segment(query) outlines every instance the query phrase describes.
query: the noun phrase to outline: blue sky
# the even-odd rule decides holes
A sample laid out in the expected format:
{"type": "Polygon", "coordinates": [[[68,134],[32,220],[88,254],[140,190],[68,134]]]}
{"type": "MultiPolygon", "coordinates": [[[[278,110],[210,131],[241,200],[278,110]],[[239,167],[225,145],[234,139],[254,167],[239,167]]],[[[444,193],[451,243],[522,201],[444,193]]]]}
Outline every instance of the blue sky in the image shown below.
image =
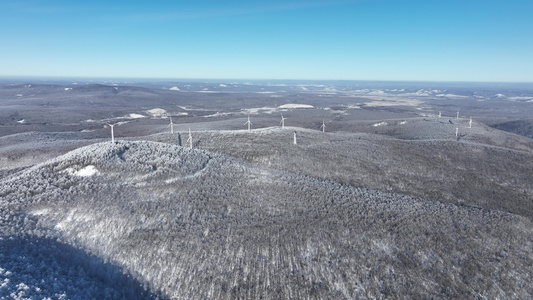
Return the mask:
{"type": "Polygon", "coordinates": [[[53,76],[162,78],[283,79],[475,81],[533,82],[533,1],[529,0],[447,0],[383,0],[231,1],[198,0],[194,1],[56,1],[0,0],[0,76],[53,76]]]}

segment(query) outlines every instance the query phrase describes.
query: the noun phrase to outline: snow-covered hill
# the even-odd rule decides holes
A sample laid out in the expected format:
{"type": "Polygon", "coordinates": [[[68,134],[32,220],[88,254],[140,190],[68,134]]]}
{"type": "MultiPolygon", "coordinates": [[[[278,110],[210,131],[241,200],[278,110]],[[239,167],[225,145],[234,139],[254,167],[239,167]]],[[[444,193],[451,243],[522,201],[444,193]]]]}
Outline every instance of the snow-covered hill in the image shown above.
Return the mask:
{"type": "MultiPolygon", "coordinates": [[[[200,146],[229,150],[232,143],[243,149],[232,156],[207,150],[189,149],[169,143],[142,141],[105,142],[87,146],[5,177],[0,183],[0,243],[0,297],[10,297],[11,293],[30,298],[57,297],[76,298],[82,290],[92,297],[101,297],[96,291],[106,290],[110,298],[155,297],[178,299],[199,299],[362,298],[400,298],[507,297],[530,298],[533,292],[530,286],[533,260],[533,227],[529,218],[501,211],[453,204],[349,185],[334,176],[330,179],[295,169],[294,164],[308,167],[322,151],[338,155],[360,142],[371,145],[372,141],[361,135],[353,135],[347,149],[335,144],[343,135],[319,136],[310,131],[301,133],[302,143],[270,152],[265,148],[275,138],[280,140],[286,132],[266,130],[261,134],[251,136],[249,132],[197,133],[200,146]],[[55,249],[70,258],[62,263],[55,249]],[[46,257],[44,267],[34,263],[41,257],[46,257]],[[35,247],[42,247],[49,254],[42,256],[35,247]],[[147,291],[131,290],[132,286],[140,285],[147,291]],[[301,157],[302,152],[311,155],[311,160],[301,157]],[[324,143],[308,144],[311,139],[324,143]],[[50,271],[36,272],[39,267],[50,271]]],[[[397,142],[388,145],[390,150],[402,144],[397,142]]]]}

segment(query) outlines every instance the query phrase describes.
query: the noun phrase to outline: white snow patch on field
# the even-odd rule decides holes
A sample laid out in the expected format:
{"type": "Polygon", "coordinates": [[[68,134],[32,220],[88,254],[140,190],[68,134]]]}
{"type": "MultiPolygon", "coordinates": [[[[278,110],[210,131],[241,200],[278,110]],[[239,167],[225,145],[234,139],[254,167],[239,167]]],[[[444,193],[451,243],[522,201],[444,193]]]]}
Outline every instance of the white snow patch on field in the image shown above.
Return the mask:
{"type": "Polygon", "coordinates": [[[403,121],[398,124],[403,125],[407,124],[407,121],[403,121]]]}
{"type": "Polygon", "coordinates": [[[176,91],[180,91],[180,89],[176,86],[172,87],[168,90],[176,91]]]}
{"type": "Polygon", "coordinates": [[[101,172],[98,171],[94,165],[89,165],[85,167],[73,174],[75,175],[85,177],[94,176],[92,175],[97,175],[101,172]]]}
{"type": "Polygon", "coordinates": [[[130,115],[129,113],[129,118],[136,119],[143,118],[147,117],[146,116],[139,114],[131,113],[130,115]]]}
{"type": "Polygon", "coordinates": [[[48,208],[39,208],[41,209],[36,209],[32,211],[31,210],[31,214],[35,216],[44,215],[48,214],[50,211],[50,209],[48,208]]]}
{"type": "Polygon", "coordinates": [[[210,115],[202,116],[205,118],[215,117],[226,116],[231,115],[234,113],[228,112],[224,113],[218,112],[215,113],[210,115]]]}
{"type": "Polygon", "coordinates": [[[16,122],[22,124],[25,123],[25,119],[23,119],[16,122]]]}
{"type": "Polygon", "coordinates": [[[278,108],[283,109],[290,109],[295,108],[293,109],[306,108],[314,108],[314,106],[306,104],[296,104],[288,103],[290,104],[285,104],[278,107],[278,108]]]}
{"type": "Polygon", "coordinates": [[[362,108],[358,105],[347,105],[346,108],[351,109],[360,109],[362,108]]]}
{"type": "Polygon", "coordinates": [[[515,97],[508,97],[509,100],[522,101],[527,101],[525,102],[533,100],[533,98],[531,97],[525,97],[517,96],[515,97]]]}
{"type": "Polygon", "coordinates": [[[377,127],[380,126],[385,126],[389,124],[386,122],[378,122],[380,123],[376,123],[371,126],[377,127]]]}
{"type": "Polygon", "coordinates": [[[219,87],[227,87],[227,85],[223,84],[219,84],[219,87]]]}
{"type": "Polygon", "coordinates": [[[156,117],[161,116],[167,113],[167,111],[163,109],[159,108],[154,108],[146,111],[146,112],[152,116],[156,117]]]}
{"type": "Polygon", "coordinates": [[[262,107],[260,108],[252,108],[245,110],[245,113],[248,114],[258,114],[262,112],[263,113],[271,114],[276,111],[277,111],[277,108],[267,107],[262,107]]]}
{"type": "Polygon", "coordinates": [[[369,102],[365,102],[364,105],[368,107],[375,107],[394,106],[416,106],[420,105],[423,101],[413,99],[405,98],[397,98],[391,97],[389,98],[376,99],[373,101],[369,102]]]}
{"type": "Polygon", "coordinates": [[[69,87],[63,89],[66,91],[72,90],[72,88],[67,88],[69,87]]]}
{"type": "Polygon", "coordinates": [[[468,96],[459,95],[455,94],[438,94],[434,96],[440,97],[451,98],[468,98],[468,96]]]}
{"type": "Polygon", "coordinates": [[[89,165],[77,171],[76,170],[72,168],[68,168],[63,171],[64,172],[69,173],[67,174],[83,177],[89,177],[91,176],[100,174],[100,173],[96,168],[94,165],[89,165]]]}

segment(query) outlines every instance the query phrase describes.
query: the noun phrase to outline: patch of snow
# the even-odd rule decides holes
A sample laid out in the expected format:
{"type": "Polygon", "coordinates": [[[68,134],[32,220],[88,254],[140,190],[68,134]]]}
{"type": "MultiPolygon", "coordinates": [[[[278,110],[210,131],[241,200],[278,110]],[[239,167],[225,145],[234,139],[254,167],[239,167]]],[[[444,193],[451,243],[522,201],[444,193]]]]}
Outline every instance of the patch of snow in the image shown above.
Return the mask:
{"type": "Polygon", "coordinates": [[[468,98],[468,96],[459,95],[453,94],[438,94],[434,96],[440,97],[453,98],[468,98]]]}
{"type": "Polygon", "coordinates": [[[244,113],[249,114],[258,114],[261,112],[265,113],[270,114],[277,111],[277,108],[267,107],[263,107],[259,108],[251,108],[243,111],[244,113]]]}
{"type": "Polygon", "coordinates": [[[423,89],[418,90],[415,94],[421,96],[429,96],[431,92],[423,89]]]}
{"type": "Polygon", "coordinates": [[[94,132],[96,130],[83,129],[85,130],[81,130],[82,133],[94,132]]]}
{"type": "Polygon", "coordinates": [[[357,105],[347,105],[346,107],[349,109],[361,109],[361,107],[357,105]]]}
{"type": "Polygon", "coordinates": [[[100,173],[96,168],[94,165],[89,165],[85,167],[76,172],[74,175],[85,177],[94,176],[92,175],[97,175],[100,173]]]}
{"type": "Polygon", "coordinates": [[[20,120],[16,122],[22,124],[25,123],[25,119],[20,119],[22,120],[20,120]]]}
{"type": "Polygon", "coordinates": [[[508,97],[509,100],[522,101],[528,101],[533,100],[533,98],[531,97],[516,96],[514,97],[508,97]]]}
{"type": "Polygon", "coordinates": [[[219,87],[227,87],[227,85],[223,84],[219,84],[219,87]]]}
{"type": "Polygon", "coordinates": [[[503,94],[499,94],[501,93],[494,95],[498,98],[503,98],[507,97],[503,94]]]}
{"type": "Polygon", "coordinates": [[[403,121],[398,124],[403,125],[407,124],[407,121],[403,121]]]}
{"type": "Polygon", "coordinates": [[[16,94],[17,97],[22,97],[24,95],[20,94],[16,94]]]}
{"type": "Polygon", "coordinates": [[[39,209],[36,209],[30,212],[32,215],[36,216],[45,215],[49,213],[50,211],[50,209],[48,208],[43,208],[39,209]]]}
{"type": "Polygon", "coordinates": [[[409,98],[390,98],[386,100],[385,99],[381,99],[370,102],[368,102],[364,103],[364,105],[369,107],[390,106],[417,106],[423,103],[419,100],[417,100],[409,98]]]}
{"type": "Polygon", "coordinates": [[[91,176],[100,174],[100,173],[96,168],[94,165],[89,165],[77,171],[76,170],[72,168],[68,168],[63,171],[65,173],[67,173],[71,175],[83,177],[89,177],[91,176]]]}
{"type": "Polygon", "coordinates": [[[136,119],[143,118],[147,117],[146,116],[139,114],[131,113],[130,115],[129,113],[129,118],[136,119]]]}
{"type": "Polygon", "coordinates": [[[382,90],[373,90],[373,91],[368,93],[368,95],[383,95],[386,93],[382,90]]]}
{"type": "Polygon", "coordinates": [[[331,110],[332,115],[333,114],[348,115],[345,110],[331,110]]]}
{"type": "Polygon", "coordinates": [[[176,86],[172,87],[168,90],[175,91],[180,91],[180,89],[176,86]]]}
{"type": "Polygon", "coordinates": [[[385,126],[389,124],[386,122],[378,122],[380,123],[376,123],[371,126],[377,127],[380,126],[385,126]]]}
{"type": "Polygon", "coordinates": [[[159,117],[167,113],[167,111],[163,109],[159,108],[155,108],[153,109],[147,110],[147,113],[155,117],[159,117]]]}
{"type": "Polygon", "coordinates": [[[295,108],[293,109],[306,108],[314,108],[314,106],[306,104],[294,104],[288,103],[290,104],[285,104],[278,107],[278,108],[283,109],[288,109],[295,108]]]}
{"type": "Polygon", "coordinates": [[[63,89],[66,91],[69,91],[73,89],[71,88],[67,88],[69,87],[63,89]]]}
{"type": "Polygon", "coordinates": [[[203,116],[205,118],[215,117],[224,116],[232,115],[232,113],[231,112],[221,113],[219,112],[217,112],[214,114],[203,116]]]}

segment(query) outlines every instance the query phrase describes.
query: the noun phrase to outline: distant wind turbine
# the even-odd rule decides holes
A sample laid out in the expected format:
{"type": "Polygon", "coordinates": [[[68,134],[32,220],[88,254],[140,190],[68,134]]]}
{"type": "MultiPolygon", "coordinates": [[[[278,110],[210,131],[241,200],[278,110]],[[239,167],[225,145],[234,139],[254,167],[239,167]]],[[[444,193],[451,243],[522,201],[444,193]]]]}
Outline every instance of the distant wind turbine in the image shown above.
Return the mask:
{"type": "Polygon", "coordinates": [[[325,132],[325,126],[326,128],[325,124],[325,120],[323,120],[323,122],[320,128],[322,129],[322,132],[325,132]]]}
{"type": "Polygon", "coordinates": [[[297,140],[296,131],[294,131],[293,142],[294,145],[297,145],[297,140]]]}
{"type": "Polygon", "coordinates": [[[193,148],[192,137],[191,131],[189,127],[189,134],[188,138],[186,142],[190,143],[189,144],[189,147],[192,149],[193,148]]]}
{"type": "Polygon", "coordinates": [[[111,124],[107,123],[107,125],[109,125],[111,129],[111,135],[112,143],[115,143],[114,134],[114,126],[118,124],[111,124]]]}
{"type": "Polygon", "coordinates": [[[282,128],[284,128],[284,121],[286,118],[282,116],[284,115],[280,114],[281,116],[281,120],[280,125],[281,123],[282,128]]]}
{"type": "Polygon", "coordinates": [[[251,131],[251,127],[252,123],[250,121],[250,117],[248,114],[248,117],[247,122],[243,125],[248,125],[248,131],[251,131]]]}
{"type": "Polygon", "coordinates": [[[469,124],[469,128],[472,128],[472,117],[470,117],[469,124]]]}
{"type": "Polygon", "coordinates": [[[456,130],[455,135],[457,139],[458,137],[458,127],[456,127],[456,130]]]}
{"type": "Polygon", "coordinates": [[[439,114],[438,116],[440,119],[441,115],[441,111],[439,111],[439,114]]]}
{"type": "Polygon", "coordinates": [[[459,119],[459,110],[458,110],[456,115],[456,119],[459,119]]]}
{"type": "Polygon", "coordinates": [[[169,118],[170,120],[170,124],[166,127],[168,128],[169,126],[171,130],[171,134],[174,134],[173,123],[171,115],[169,118]]]}

